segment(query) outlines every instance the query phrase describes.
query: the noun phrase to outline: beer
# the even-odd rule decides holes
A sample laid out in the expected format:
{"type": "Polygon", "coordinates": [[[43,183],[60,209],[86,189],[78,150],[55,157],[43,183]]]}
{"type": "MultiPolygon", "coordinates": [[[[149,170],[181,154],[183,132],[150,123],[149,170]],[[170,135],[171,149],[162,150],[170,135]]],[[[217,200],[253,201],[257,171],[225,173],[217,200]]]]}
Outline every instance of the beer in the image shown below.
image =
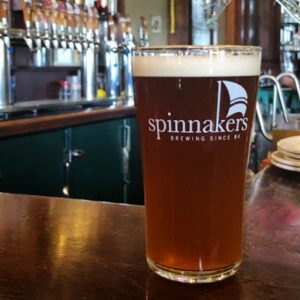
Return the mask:
{"type": "Polygon", "coordinates": [[[169,55],[159,55],[153,50],[155,55],[135,56],[133,65],[136,109],[141,141],[143,163],[147,237],[147,259],[150,267],[162,276],[180,281],[197,282],[215,281],[235,273],[241,259],[242,237],[242,218],[245,178],[251,129],[254,117],[260,61],[259,50],[251,47],[253,53],[241,56],[230,53],[221,58],[217,49],[213,55],[186,54],[195,51],[197,47],[187,50],[185,47],[171,51],[167,48],[169,55]]]}

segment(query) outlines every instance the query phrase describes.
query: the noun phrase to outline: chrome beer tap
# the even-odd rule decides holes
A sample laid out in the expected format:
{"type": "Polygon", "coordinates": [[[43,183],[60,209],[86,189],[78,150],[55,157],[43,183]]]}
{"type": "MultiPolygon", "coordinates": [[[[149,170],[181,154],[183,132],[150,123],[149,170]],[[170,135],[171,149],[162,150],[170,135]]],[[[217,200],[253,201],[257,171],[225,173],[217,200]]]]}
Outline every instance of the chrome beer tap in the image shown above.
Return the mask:
{"type": "Polygon", "coordinates": [[[58,49],[59,47],[58,28],[58,4],[55,2],[54,2],[51,7],[50,11],[51,29],[52,38],[51,40],[52,46],[54,49],[58,49]]]}
{"type": "MultiPolygon", "coordinates": [[[[263,81],[268,80],[272,83],[273,87],[273,93],[272,114],[272,118],[270,126],[270,130],[272,130],[277,127],[277,119],[276,121],[277,113],[277,99],[279,96],[279,101],[281,105],[282,113],[284,122],[287,123],[288,121],[288,116],[287,109],[285,104],[283,92],[279,82],[278,79],[271,75],[265,74],[260,76],[259,81],[261,82],[265,82],[263,81]]],[[[262,111],[260,107],[259,101],[257,101],[256,106],[256,113],[258,121],[259,126],[263,135],[267,140],[272,141],[273,137],[272,136],[268,131],[266,127],[266,123],[264,120],[262,111]]]]}
{"type": "Polygon", "coordinates": [[[83,45],[82,52],[82,78],[83,96],[88,100],[92,100],[96,98],[97,94],[97,49],[99,49],[95,47],[94,16],[94,12],[91,6],[85,6],[82,10],[82,47],[83,45]]]}
{"type": "Polygon", "coordinates": [[[132,28],[131,21],[128,15],[126,15],[125,18],[125,28],[124,41],[123,56],[124,78],[124,84],[125,96],[130,98],[133,97],[134,93],[133,84],[132,61],[132,50],[135,46],[134,42],[133,41],[132,28]]]}
{"type": "Polygon", "coordinates": [[[93,22],[94,38],[94,42],[96,47],[99,48],[100,40],[100,28],[98,11],[97,11],[96,7],[92,7],[93,15],[93,22]]]}
{"type": "Polygon", "coordinates": [[[82,37],[81,28],[82,28],[81,21],[81,10],[79,6],[76,2],[77,1],[73,1],[73,15],[74,33],[74,37],[75,35],[74,42],[75,46],[77,50],[77,51],[82,52],[81,35],[82,37]]]}
{"type": "Polygon", "coordinates": [[[290,77],[294,82],[298,97],[299,102],[300,100],[300,87],[299,80],[295,74],[290,72],[282,72],[284,73],[280,73],[276,78],[280,83],[280,80],[284,77],[290,77]]]}
{"type": "Polygon", "coordinates": [[[108,39],[105,43],[105,56],[106,78],[106,92],[109,97],[118,97],[120,94],[120,71],[119,54],[119,50],[115,35],[115,26],[114,21],[112,16],[109,16],[108,21],[108,39]]]}
{"type": "Polygon", "coordinates": [[[140,26],[139,30],[140,46],[149,46],[149,42],[148,27],[148,22],[146,17],[142,16],[140,18],[141,22],[141,26],[140,26]]]}
{"type": "Polygon", "coordinates": [[[87,6],[86,9],[87,14],[86,21],[87,35],[88,47],[92,49],[95,49],[95,39],[94,24],[94,15],[93,10],[91,6],[87,6]]]}
{"type": "Polygon", "coordinates": [[[36,0],[36,1],[33,2],[32,19],[33,18],[35,32],[34,33],[34,38],[35,50],[40,50],[42,47],[41,31],[42,15],[42,7],[40,2],[36,0]]]}
{"type": "Polygon", "coordinates": [[[58,26],[58,30],[59,44],[61,48],[66,49],[67,47],[66,28],[66,6],[64,1],[60,0],[58,3],[58,15],[57,20],[58,26]]]}
{"type": "Polygon", "coordinates": [[[34,45],[34,49],[32,59],[33,59],[32,63],[36,66],[46,66],[50,65],[50,54],[49,52],[51,47],[50,38],[48,27],[48,22],[49,22],[47,14],[49,10],[47,9],[45,12],[42,0],[34,0],[33,3],[32,16],[34,28],[33,35],[34,45]]]}
{"type": "Polygon", "coordinates": [[[43,43],[48,51],[51,47],[51,40],[50,36],[51,36],[50,30],[51,18],[51,11],[52,5],[51,1],[47,0],[43,0],[43,7],[42,11],[43,15],[43,30],[44,34],[42,38],[43,39],[43,43]]]}
{"type": "Polygon", "coordinates": [[[81,9],[81,15],[80,13],[81,19],[81,41],[83,49],[84,50],[88,49],[89,45],[88,36],[87,37],[88,32],[88,28],[87,25],[88,21],[87,10],[86,6],[82,6],[81,9]]]}
{"type": "Polygon", "coordinates": [[[66,2],[67,26],[67,32],[68,48],[72,49],[73,50],[75,49],[75,45],[74,30],[75,26],[74,21],[74,8],[71,2],[69,1],[66,2]]]}
{"type": "Polygon", "coordinates": [[[6,0],[1,0],[0,5],[0,23],[1,37],[8,37],[8,28],[9,30],[8,21],[8,1],[6,0]]]}
{"type": "Polygon", "coordinates": [[[22,7],[23,15],[25,26],[26,33],[25,34],[24,39],[30,51],[33,51],[33,47],[32,28],[31,20],[32,12],[32,1],[30,0],[23,0],[22,3],[22,7]]]}
{"type": "Polygon", "coordinates": [[[11,91],[10,86],[11,82],[10,71],[10,56],[9,54],[10,40],[8,32],[8,10],[9,12],[8,5],[8,0],[1,0],[0,3],[0,108],[7,105],[12,104],[11,91]]]}

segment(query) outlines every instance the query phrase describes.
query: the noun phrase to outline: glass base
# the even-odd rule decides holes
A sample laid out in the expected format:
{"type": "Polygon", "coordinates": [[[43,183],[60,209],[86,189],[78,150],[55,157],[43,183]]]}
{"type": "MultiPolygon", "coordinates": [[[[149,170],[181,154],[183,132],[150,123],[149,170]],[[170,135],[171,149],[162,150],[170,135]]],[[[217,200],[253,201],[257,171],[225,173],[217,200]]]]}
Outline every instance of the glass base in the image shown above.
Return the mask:
{"type": "Polygon", "coordinates": [[[159,265],[154,262],[147,257],[147,262],[150,268],[157,274],[164,278],[179,282],[186,283],[192,283],[190,284],[199,283],[210,283],[220,281],[232,276],[236,273],[240,264],[240,261],[234,264],[220,269],[209,271],[185,271],[174,269],[159,265]]]}

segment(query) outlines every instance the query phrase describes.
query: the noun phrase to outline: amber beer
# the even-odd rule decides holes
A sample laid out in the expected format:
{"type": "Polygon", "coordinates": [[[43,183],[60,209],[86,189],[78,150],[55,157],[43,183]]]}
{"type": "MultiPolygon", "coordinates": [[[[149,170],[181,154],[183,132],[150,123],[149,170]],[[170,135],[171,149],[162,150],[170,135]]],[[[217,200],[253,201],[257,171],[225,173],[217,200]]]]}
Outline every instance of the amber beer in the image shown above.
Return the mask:
{"type": "Polygon", "coordinates": [[[157,273],[166,278],[186,282],[210,282],[223,279],[235,273],[241,261],[242,243],[242,219],[245,179],[248,157],[250,137],[254,115],[260,66],[260,48],[243,46],[229,47],[191,47],[183,46],[175,48],[170,47],[146,48],[135,49],[133,56],[133,66],[135,90],[135,101],[141,141],[143,164],[146,213],[147,259],[149,266],[157,273]]]}

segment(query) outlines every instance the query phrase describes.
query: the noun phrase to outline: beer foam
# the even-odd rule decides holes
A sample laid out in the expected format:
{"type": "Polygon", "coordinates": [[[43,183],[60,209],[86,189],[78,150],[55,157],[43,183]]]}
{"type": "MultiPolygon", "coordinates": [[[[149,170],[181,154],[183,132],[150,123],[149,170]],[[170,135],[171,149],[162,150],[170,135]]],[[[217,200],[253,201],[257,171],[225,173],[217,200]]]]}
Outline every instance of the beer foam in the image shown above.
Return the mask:
{"type": "Polygon", "coordinates": [[[246,55],[233,55],[227,54],[223,56],[215,54],[211,56],[133,56],[133,75],[139,77],[206,77],[255,76],[260,76],[260,56],[252,54],[246,55]]]}

